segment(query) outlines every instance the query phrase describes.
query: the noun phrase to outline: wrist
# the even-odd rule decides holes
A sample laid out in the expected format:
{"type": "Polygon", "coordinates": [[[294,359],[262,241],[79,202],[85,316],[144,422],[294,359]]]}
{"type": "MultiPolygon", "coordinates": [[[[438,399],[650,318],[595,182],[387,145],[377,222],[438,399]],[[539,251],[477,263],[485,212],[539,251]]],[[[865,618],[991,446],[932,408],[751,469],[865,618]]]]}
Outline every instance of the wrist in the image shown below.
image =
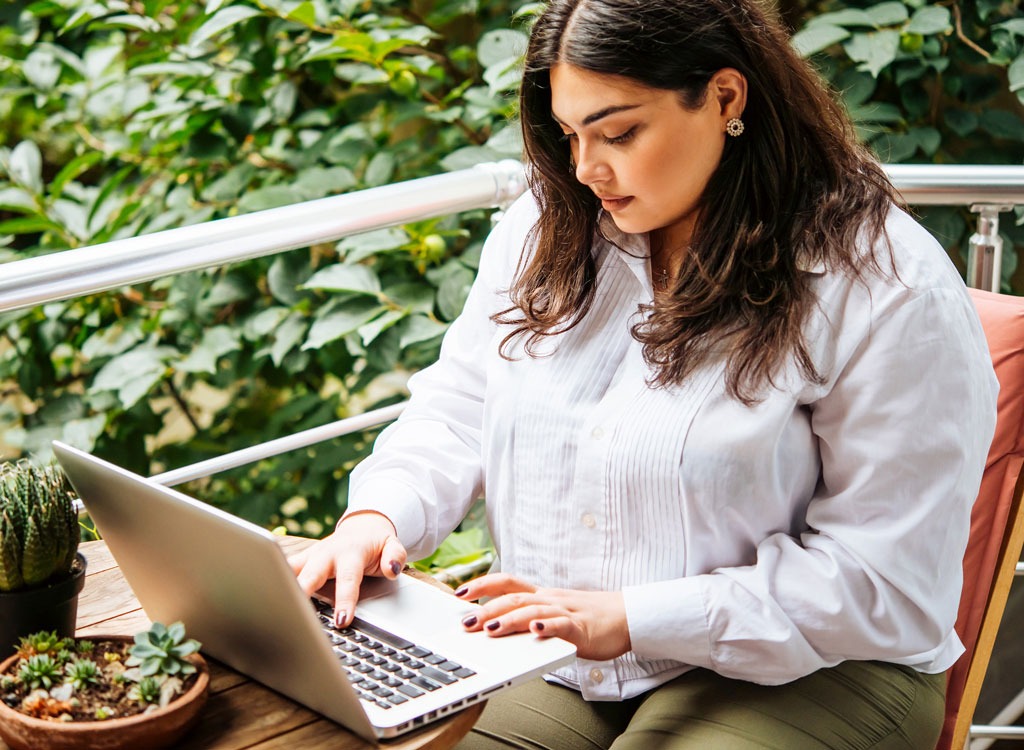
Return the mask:
{"type": "Polygon", "coordinates": [[[376,510],[370,509],[346,511],[336,524],[335,531],[351,519],[359,519],[362,521],[372,522],[377,519],[381,522],[382,528],[386,528],[386,534],[397,537],[397,530],[393,522],[388,516],[376,510]]]}

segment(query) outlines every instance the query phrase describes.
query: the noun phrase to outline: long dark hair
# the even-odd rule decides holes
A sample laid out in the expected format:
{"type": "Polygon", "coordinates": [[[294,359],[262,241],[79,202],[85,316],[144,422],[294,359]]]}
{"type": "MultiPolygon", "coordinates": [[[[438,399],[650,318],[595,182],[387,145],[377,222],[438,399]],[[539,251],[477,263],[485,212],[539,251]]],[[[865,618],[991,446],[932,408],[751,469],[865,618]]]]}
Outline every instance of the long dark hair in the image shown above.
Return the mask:
{"type": "Polygon", "coordinates": [[[541,209],[532,237],[537,246],[509,289],[513,306],[493,318],[513,328],[500,349],[506,357],[512,342],[523,336],[529,354],[540,340],[576,325],[590,308],[596,291],[596,266],[591,254],[601,204],[590,189],[576,180],[568,146],[551,114],[550,69],[559,62],[597,73],[626,77],[648,87],[678,92],[682,106],[692,109],[702,105],[710,78],[719,70],[733,67],[747,78],[744,134],[727,139],[721,162],[704,190],[692,243],[669,299],[657,302],[632,333],[641,342],[656,385],[675,385],[709,360],[717,343],[728,338],[727,392],[749,404],[770,383],[787,357],[793,357],[805,376],[820,383],[801,328],[814,302],[807,275],[798,271],[798,262],[819,263],[860,276],[866,265],[879,266],[873,251],[858,250],[854,240],[867,238],[870,248],[884,235],[884,219],[896,196],[880,165],[857,141],[849,120],[814,71],[793,51],[783,27],[753,0],[553,0],[532,28],[520,96],[520,115],[531,187],[541,209]]]}

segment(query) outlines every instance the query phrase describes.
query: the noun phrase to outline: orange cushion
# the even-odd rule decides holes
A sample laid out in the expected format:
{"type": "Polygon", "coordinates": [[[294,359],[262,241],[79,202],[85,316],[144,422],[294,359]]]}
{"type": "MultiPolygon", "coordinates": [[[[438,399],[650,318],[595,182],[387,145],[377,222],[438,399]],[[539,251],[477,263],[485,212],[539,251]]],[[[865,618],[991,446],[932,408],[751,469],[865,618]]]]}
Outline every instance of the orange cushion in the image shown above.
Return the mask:
{"type": "Polygon", "coordinates": [[[949,671],[945,727],[938,748],[948,747],[973,653],[975,648],[1005,529],[1009,507],[1024,457],[1024,314],[1024,298],[971,289],[970,293],[982,322],[1000,387],[996,428],[977,499],[972,511],[970,536],[963,566],[964,582],[956,627],[966,651],[949,671]]]}

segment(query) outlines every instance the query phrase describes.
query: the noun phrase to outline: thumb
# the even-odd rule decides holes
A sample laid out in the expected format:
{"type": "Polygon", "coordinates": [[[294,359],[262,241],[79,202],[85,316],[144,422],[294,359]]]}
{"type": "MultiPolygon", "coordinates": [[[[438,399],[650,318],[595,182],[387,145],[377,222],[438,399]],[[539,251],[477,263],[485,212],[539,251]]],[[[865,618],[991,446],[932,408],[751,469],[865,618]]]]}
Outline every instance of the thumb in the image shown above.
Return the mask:
{"type": "Polygon", "coordinates": [[[396,536],[391,535],[387,537],[382,547],[380,565],[380,570],[385,577],[393,580],[400,574],[406,563],[407,559],[407,552],[404,546],[396,536]]]}

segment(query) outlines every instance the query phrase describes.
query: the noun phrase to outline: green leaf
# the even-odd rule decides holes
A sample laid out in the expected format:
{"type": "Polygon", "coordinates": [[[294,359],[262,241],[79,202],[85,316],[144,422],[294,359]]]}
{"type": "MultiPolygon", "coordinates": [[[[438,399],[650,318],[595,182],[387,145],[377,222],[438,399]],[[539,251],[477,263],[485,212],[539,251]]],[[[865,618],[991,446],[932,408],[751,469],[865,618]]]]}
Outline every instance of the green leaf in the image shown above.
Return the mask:
{"type": "Polygon", "coordinates": [[[795,34],[792,38],[791,42],[798,53],[804,57],[808,57],[829,47],[849,37],[851,33],[842,27],[823,23],[808,26],[795,34]]]}
{"type": "Polygon", "coordinates": [[[410,241],[409,235],[403,230],[396,228],[387,228],[354,235],[346,238],[339,242],[338,251],[347,263],[354,264],[366,258],[381,252],[395,250],[400,248],[410,241]]]}
{"type": "Polygon", "coordinates": [[[188,43],[194,45],[200,44],[219,33],[239,23],[262,14],[259,10],[245,5],[234,5],[219,10],[211,17],[206,20],[193,34],[188,43]]]}
{"type": "Polygon", "coordinates": [[[318,349],[333,341],[352,333],[387,310],[372,300],[357,299],[349,302],[314,322],[310,329],[305,342],[302,346],[302,350],[318,349]]]}
{"type": "Polygon", "coordinates": [[[38,208],[35,200],[29,192],[19,187],[8,187],[4,188],[0,188],[0,209],[5,210],[12,210],[21,212],[28,211],[35,212],[38,208]]]}
{"type": "Polygon", "coordinates": [[[40,150],[34,141],[24,140],[16,145],[10,153],[8,167],[9,174],[17,183],[37,194],[41,193],[43,188],[42,173],[42,158],[40,150]]]}
{"type": "Polygon", "coordinates": [[[412,345],[437,338],[445,332],[448,326],[431,319],[424,315],[412,315],[400,322],[400,337],[399,342],[402,349],[412,345]]]}
{"type": "Polygon", "coordinates": [[[1009,83],[1009,90],[1015,92],[1021,91],[1024,87],[1024,52],[1014,60],[1014,61],[1008,68],[1007,72],[1009,83]]]}
{"type": "Polygon", "coordinates": [[[877,27],[903,24],[910,16],[904,3],[893,1],[894,2],[882,2],[867,9],[866,12],[877,27]]]}
{"type": "Polygon", "coordinates": [[[303,342],[306,336],[308,325],[304,316],[299,313],[293,313],[279,326],[275,332],[274,342],[270,350],[271,359],[275,366],[280,367],[286,356],[303,342]]]}
{"type": "Polygon", "coordinates": [[[955,134],[961,137],[966,137],[978,127],[979,121],[977,115],[973,112],[962,110],[947,110],[944,115],[944,122],[955,134]]]}
{"type": "Polygon", "coordinates": [[[878,74],[886,67],[894,61],[899,50],[900,34],[895,31],[879,31],[873,32],[856,34],[848,41],[844,45],[845,50],[852,60],[861,63],[859,69],[868,71],[877,78],[878,74]]]}
{"type": "Polygon", "coordinates": [[[308,27],[313,27],[316,23],[316,13],[314,5],[311,1],[303,2],[287,14],[287,19],[299,23],[308,27]]]}
{"type": "Polygon", "coordinates": [[[51,200],[55,199],[61,195],[66,184],[96,164],[102,161],[102,154],[96,151],[87,151],[68,162],[58,173],[50,184],[49,192],[51,200]]]}
{"type": "Polygon", "coordinates": [[[224,355],[241,349],[240,332],[236,329],[221,325],[206,330],[201,341],[192,350],[187,357],[176,365],[176,369],[186,372],[206,372],[212,374],[217,373],[217,361],[224,355]]]}
{"type": "Polygon", "coordinates": [[[943,33],[951,30],[951,15],[948,8],[935,5],[930,5],[921,8],[914,13],[905,31],[925,35],[943,33]]]}
{"type": "Polygon", "coordinates": [[[992,26],[992,30],[1004,30],[1013,35],[1024,37],[1024,18],[1015,18],[992,26]]]}
{"type": "Polygon", "coordinates": [[[528,41],[527,36],[521,32],[509,29],[497,29],[486,33],[482,36],[477,46],[477,54],[480,64],[486,68],[509,59],[518,59],[524,54],[528,41]]]}
{"type": "Polygon", "coordinates": [[[270,185],[245,193],[237,203],[239,211],[244,213],[274,208],[299,202],[303,200],[301,192],[291,185],[270,185]]]}
{"type": "Polygon", "coordinates": [[[357,331],[360,337],[363,346],[368,346],[382,333],[406,317],[408,313],[403,310],[391,310],[367,324],[360,327],[357,331]]]}
{"type": "Polygon", "coordinates": [[[63,227],[44,217],[40,216],[25,216],[4,221],[0,221],[0,235],[5,234],[11,234],[18,235],[52,231],[60,235],[63,231],[63,227]]]}
{"type": "MultiPolygon", "coordinates": [[[[980,127],[994,137],[1020,141],[1024,140],[1024,124],[1019,116],[1005,110],[985,109],[980,115],[980,127]]],[[[1,225],[0,231],[3,231],[1,225]]]]}
{"type": "Polygon", "coordinates": [[[845,27],[874,27],[877,22],[871,14],[862,10],[851,8],[847,8],[839,11],[821,14],[813,18],[808,22],[808,26],[827,25],[845,27]]]}
{"type": "Polygon", "coordinates": [[[369,187],[374,187],[386,184],[390,181],[394,173],[396,166],[396,161],[394,155],[386,151],[378,151],[371,159],[366,169],[364,176],[364,182],[369,187]]]}
{"type": "Polygon", "coordinates": [[[115,391],[123,409],[129,409],[148,393],[167,374],[166,362],[178,353],[170,347],[157,347],[147,346],[134,349],[118,356],[108,362],[97,374],[90,387],[90,392],[109,390],[115,391]]]}
{"type": "Polygon", "coordinates": [[[49,91],[53,89],[61,75],[61,64],[50,49],[34,49],[27,57],[23,65],[23,74],[33,86],[42,91],[49,91]]]}
{"type": "Polygon", "coordinates": [[[375,296],[379,295],[381,289],[380,282],[376,274],[370,269],[364,266],[358,265],[335,264],[322,269],[314,274],[301,288],[308,289],[320,289],[335,292],[350,292],[375,296]]]}

